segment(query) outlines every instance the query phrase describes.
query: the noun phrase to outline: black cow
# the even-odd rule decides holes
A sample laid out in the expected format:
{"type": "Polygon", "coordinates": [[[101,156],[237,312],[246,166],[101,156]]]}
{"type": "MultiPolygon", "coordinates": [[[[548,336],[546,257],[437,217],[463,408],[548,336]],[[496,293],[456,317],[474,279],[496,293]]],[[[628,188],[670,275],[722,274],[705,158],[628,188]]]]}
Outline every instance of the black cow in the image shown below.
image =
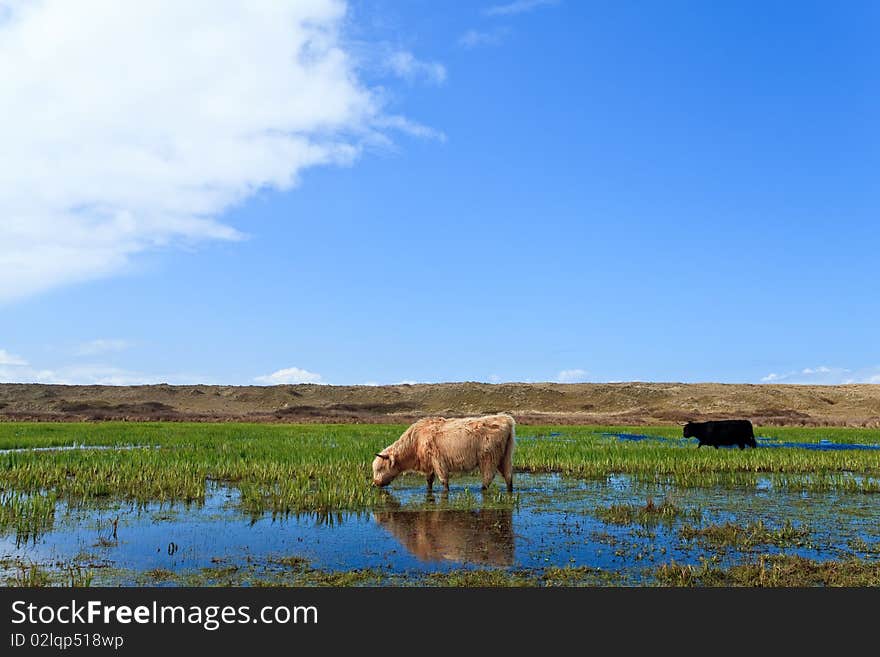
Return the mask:
{"type": "Polygon", "coordinates": [[[738,445],[741,450],[747,445],[757,447],[754,435],[752,424],[749,420],[720,420],[722,421],[690,422],[684,426],[683,433],[685,438],[695,437],[699,440],[698,448],[705,444],[716,447],[738,445]]]}

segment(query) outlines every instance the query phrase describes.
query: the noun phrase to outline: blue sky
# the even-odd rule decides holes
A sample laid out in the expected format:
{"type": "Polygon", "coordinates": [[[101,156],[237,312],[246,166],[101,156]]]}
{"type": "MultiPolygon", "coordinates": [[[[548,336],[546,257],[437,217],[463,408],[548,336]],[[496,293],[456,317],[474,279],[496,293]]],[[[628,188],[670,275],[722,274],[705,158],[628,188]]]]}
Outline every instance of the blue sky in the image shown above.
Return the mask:
{"type": "Polygon", "coordinates": [[[0,380],[81,383],[392,383],[404,381],[685,381],[827,383],[880,382],[880,277],[877,273],[880,148],[878,3],[496,1],[462,3],[312,0],[253,10],[258,3],[209,3],[185,12],[169,1],[128,19],[101,2],[78,6],[56,0],[40,5],[0,3],[0,103],[11,108],[0,138],[8,147],[0,171],[0,380]]]}

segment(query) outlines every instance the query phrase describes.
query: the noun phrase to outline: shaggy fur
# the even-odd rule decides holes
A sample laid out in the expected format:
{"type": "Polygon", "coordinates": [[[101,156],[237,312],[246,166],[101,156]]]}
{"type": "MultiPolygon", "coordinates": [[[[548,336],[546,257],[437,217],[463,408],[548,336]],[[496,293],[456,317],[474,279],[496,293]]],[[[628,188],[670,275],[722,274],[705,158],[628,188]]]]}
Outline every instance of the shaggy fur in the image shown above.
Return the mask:
{"type": "Polygon", "coordinates": [[[397,441],[383,450],[373,461],[373,483],[378,486],[386,486],[403,471],[418,471],[426,476],[428,489],[431,490],[435,475],[447,491],[450,473],[469,472],[478,468],[482,475],[484,490],[490,485],[497,471],[504,477],[508,491],[512,491],[513,473],[512,459],[515,441],[515,420],[508,413],[479,417],[448,419],[436,417],[419,420],[408,428],[397,441]]]}

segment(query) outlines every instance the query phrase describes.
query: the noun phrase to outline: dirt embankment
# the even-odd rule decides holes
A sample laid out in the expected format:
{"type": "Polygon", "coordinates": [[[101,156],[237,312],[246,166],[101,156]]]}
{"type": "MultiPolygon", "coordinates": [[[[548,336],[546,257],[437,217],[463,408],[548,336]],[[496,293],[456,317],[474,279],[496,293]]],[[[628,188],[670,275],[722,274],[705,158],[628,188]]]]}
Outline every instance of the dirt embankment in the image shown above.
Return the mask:
{"type": "Polygon", "coordinates": [[[500,411],[511,412],[520,422],[550,424],[667,424],[695,420],[741,417],[765,425],[880,427],[880,385],[812,386],[721,384],[637,383],[603,384],[510,383],[506,384],[461,383],[376,386],[285,385],[281,386],[69,386],[30,384],[0,384],[0,420],[128,420],[298,422],[384,422],[405,423],[427,415],[458,416],[500,411]]]}

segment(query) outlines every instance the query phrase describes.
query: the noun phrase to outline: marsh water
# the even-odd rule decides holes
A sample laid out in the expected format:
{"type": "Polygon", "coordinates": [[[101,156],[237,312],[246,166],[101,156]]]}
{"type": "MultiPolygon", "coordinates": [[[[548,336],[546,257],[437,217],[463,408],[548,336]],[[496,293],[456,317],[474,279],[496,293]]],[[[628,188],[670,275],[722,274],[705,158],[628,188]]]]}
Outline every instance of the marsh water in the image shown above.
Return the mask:
{"type": "MultiPolygon", "coordinates": [[[[388,487],[382,510],[320,514],[251,514],[243,510],[235,486],[207,480],[203,503],[129,503],[104,499],[98,504],[72,507],[58,501],[50,526],[35,535],[22,536],[9,529],[0,532],[0,577],[27,563],[50,569],[72,563],[95,572],[95,584],[136,584],[165,582],[143,578],[150,573],[201,574],[209,581],[215,571],[244,572],[235,583],[247,584],[294,565],[333,573],[367,569],[404,579],[426,573],[479,568],[538,571],[549,567],[586,566],[613,574],[621,583],[645,583],[659,564],[671,563],[699,565],[706,559],[722,567],[754,559],[757,554],[785,553],[822,561],[849,557],[880,558],[880,495],[854,491],[803,492],[776,485],[775,479],[756,477],[750,484],[709,487],[679,487],[671,483],[652,483],[617,473],[593,480],[555,474],[517,473],[514,498],[492,491],[484,499],[476,476],[455,477],[449,495],[427,494],[422,477],[403,476],[388,487]],[[769,532],[793,527],[795,538],[745,545],[711,543],[694,537],[694,531],[731,524],[744,528],[758,524],[769,532]],[[622,521],[605,512],[622,504],[635,511],[661,504],[676,509],[670,516],[639,515],[622,521]]],[[[758,449],[862,450],[880,446],[834,442],[796,443],[758,437],[758,449]]],[[[606,440],[663,442],[672,447],[693,448],[693,440],[636,434],[601,434],[606,440]]],[[[32,449],[137,449],[135,445],[113,447],[77,446],[32,449]]],[[[521,437],[517,440],[567,440],[561,433],[521,437]]]]}
{"type": "MultiPolygon", "coordinates": [[[[443,495],[427,496],[422,478],[401,478],[389,490],[386,511],[278,516],[268,513],[251,516],[239,509],[237,489],[209,482],[204,504],[107,505],[104,509],[69,508],[59,503],[51,530],[26,540],[8,534],[0,537],[0,559],[48,565],[74,562],[95,570],[100,583],[102,570],[114,573],[108,583],[136,583],[138,573],[155,570],[183,573],[207,572],[220,567],[272,569],[289,559],[305,560],[311,568],[340,572],[368,568],[399,575],[467,568],[541,569],[550,566],[588,566],[617,574],[625,582],[643,582],[655,566],[672,561],[697,565],[705,558],[726,566],[749,558],[749,551],[722,549],[682,539],[679,531],[684,522],[697,527],[729,522],[744,524],[760,521],[774,529],[787,521],[809,529],[808,539],[793,547],[760,546],[760,554],[784,552],[821,560],[853,555],[853,544],[880,546],[880,512],[875,494],[805,493],[775,489],[769,481],[742,488],[686,488],[642,483],[623,475],[610,475],[600,480],[585,480],[552,474],[517,474],[518,503],[512,508],[450,509],[443,495]],[[687,514],[667,521],[619,525],[601,520],[596,509],[625,503],[643,507],[647,500],[671,502],[687,514]]],[[[450,498],[472,490],[477,508],[480,504],[479,481],[471,476],[454,480],[450,498]]]]}
{"type": "MultiPolygon", "coordinates": [[[[781,440],[757,436],[756,440],[758,448],[793,449],[805,449],[815,451],[875,451],[880,450],[880,444],[871,444],[849,443],[824,440],[813,442],[781,441],[781,440]]],[[[679,446],[691,446],[697,443],[696,439],[686,438],[672,438],[642,434],[622,433],[600,433],[604,437],[623,441],[642,442],[659,442],[679,446]]],[[[720,449],[734,449],[737,445],[723,445],[720,449]]],[[[561,434],[550,434],[555,437],[561,434]]]]}

